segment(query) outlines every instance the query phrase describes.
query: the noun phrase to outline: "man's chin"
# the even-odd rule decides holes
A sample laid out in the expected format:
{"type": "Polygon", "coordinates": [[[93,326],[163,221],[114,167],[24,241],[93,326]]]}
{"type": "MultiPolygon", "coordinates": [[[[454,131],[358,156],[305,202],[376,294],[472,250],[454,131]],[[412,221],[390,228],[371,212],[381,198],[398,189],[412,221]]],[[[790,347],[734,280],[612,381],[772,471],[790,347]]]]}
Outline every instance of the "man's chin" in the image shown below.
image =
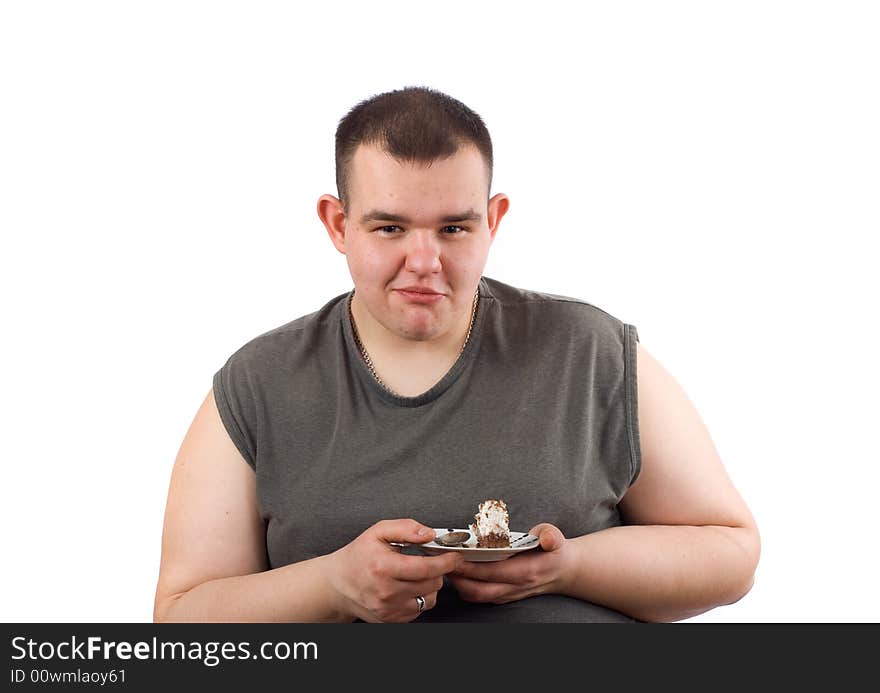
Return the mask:
{"type": "Polygon", "coordinates": [[[420,342],[428,342],[437,338],[438,335],[436,331],[414,330],[405,330],[398,334],[403,338],[411,341],[420,342]]]}
{"type": "Polygon", "coordinates": [[[428,323],[417,321],[410,322],[398,325],[396,332],[399,336],[405,339],[417,342],[427,342],[435,340],[444,334],[444,330],[434,322],[428,323]]]}

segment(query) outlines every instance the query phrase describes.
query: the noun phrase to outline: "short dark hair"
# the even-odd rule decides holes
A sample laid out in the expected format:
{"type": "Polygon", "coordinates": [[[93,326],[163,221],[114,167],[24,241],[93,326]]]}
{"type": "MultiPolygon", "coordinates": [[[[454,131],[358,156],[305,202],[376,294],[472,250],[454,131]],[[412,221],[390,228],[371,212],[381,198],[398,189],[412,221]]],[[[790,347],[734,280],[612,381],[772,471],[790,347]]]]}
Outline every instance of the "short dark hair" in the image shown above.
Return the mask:
{"type": "Polygon", "coordinates": [[[439,91],[426,87],[411,86],[377,95],[358,103],[340,121],[336,131],[335,146],[336,181],[338,196],[347,215],[348,209],[351,163],[358,145],[376,145],[398,160],[409,163],[428,163],[453,156],[462,146],[474,145],[482,154],[488,173],[488,190],[492,189],[493,151],[490,135],[481,117],[461,102],[439,91]]]}

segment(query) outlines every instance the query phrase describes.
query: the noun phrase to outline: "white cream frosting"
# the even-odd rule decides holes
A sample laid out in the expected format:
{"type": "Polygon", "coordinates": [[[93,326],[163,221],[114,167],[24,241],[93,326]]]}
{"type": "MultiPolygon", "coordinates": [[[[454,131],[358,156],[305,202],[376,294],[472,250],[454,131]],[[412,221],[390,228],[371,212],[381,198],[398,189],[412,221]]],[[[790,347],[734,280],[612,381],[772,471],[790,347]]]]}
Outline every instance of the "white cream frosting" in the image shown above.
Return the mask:
{"type": "Polygon", "coordinates": [[[486,536],[492,533],[503,536],[509,536],[509,517],[506,505],[503,500],[487,500],[480,504],[478,512],[475,516],[476,524],[470,527],[471,531],[480,536],[486,536]]]}

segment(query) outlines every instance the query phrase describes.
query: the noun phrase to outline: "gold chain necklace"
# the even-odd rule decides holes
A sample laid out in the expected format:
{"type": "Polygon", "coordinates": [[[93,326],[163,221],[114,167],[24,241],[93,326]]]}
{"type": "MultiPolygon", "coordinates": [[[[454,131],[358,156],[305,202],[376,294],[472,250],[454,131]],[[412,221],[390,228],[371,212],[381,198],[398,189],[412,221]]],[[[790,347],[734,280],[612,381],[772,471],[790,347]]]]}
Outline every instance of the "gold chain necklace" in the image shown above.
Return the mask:
{"type": "MultiPolygon", "coordinates": [[[[350,320],[355,340],[367,367],[379,385],[392,394],[399,396],[384,383],[378,375],[374,367],[371,359],[360,339],[351,308],[351,299],[348,305],[350,320]]],[[[475,320],[476,311],[478,303],[479,289],[476,290],[473,301],[469,328],[464,342],[459,352],[458,357],[460,357],[468,343],[475,320]]]]}

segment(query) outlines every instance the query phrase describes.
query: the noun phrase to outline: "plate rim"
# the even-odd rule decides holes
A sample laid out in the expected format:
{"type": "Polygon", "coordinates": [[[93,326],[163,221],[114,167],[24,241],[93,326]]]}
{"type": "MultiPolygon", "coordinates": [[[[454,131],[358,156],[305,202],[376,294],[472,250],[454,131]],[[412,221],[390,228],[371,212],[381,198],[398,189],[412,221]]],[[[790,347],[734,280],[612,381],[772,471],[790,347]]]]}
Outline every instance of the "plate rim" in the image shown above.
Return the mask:
{"type": "MultiPolygon", "coordinates": [[[[437,544],[435,540],[432,540],[423,544],[419,544],[418,547],[447,551],[470,552],[490,553],[493,552],[517,552],[529,550],[536,548],[540,545],[540,541],[530,542],[523,546],[493,547],[463,546],[445,546],[437,544]]],[[[472,539],[474,535],[469,528],[440,528],[434,527],[432,529],[436,532],[435,538],[451,531],[467,531],[472,539]]],[[[511,535],[516,534],[521,535],[511,541],[519,541],[526,537],[531,537],[537,540],[540,538],[527,532],[523,532],[511,530],[511,535]]]]}

